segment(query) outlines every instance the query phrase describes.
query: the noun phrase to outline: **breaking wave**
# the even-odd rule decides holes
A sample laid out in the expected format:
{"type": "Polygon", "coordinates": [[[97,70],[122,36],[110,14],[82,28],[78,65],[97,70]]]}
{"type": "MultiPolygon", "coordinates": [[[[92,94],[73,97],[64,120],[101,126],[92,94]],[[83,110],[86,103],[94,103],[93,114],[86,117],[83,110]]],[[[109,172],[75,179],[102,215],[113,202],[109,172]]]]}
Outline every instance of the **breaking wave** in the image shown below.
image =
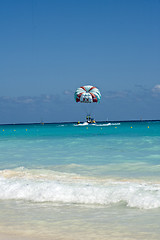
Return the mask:
{"type": "Polygon", "coordinates": [[[141,209],[151,209],[160,207],[160,183],[155,183],[137,180],[133,180],[117,181],[113,179],[85,177],[77,174],[64,173],[48,170],[37,169],[33,169],[17,168],[19,169],[8,170],[4,170],[0,171],[0,200],[20,200],[36,202],[48,202],[68,204],[96,204],[109,206],[115,204],[122,204],[128,207],[133,207],[141,209]]]}

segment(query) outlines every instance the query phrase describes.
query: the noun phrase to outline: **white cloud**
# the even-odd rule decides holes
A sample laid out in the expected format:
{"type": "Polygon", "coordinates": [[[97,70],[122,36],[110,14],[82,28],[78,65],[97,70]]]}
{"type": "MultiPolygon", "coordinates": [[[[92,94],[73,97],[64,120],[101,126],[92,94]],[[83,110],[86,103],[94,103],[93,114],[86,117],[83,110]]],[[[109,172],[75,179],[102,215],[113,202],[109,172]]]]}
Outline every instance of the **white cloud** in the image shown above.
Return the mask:
{"type": "Polygon", "coordinates": [[[103,94],[102,92],[102,96],[105,98],[115,99],[118,98],[124,98],[128,97],[129,93],[128,91],[108,91],[103,94]]]}
{"type": "Polygon", "coordinates": [[[18,98],[14,98],[13,100],[18,103],[22,103],[29,104],[34,102],[34,100],[30,97],[20,97],[18,98]]]}
{"type": "Polygon", "coordinates": [[[160,93],[160,84],[159,84],[157,85],[156,85],[152,88],[152,92],[155,93],[160,93]]]}
{"type": "Polygon", "coordinates": [[[4,96],[0,97],[0,103],[1,105],[5,104],[14,105],[26,105],[30,106],[33,105],[35,106],[43,103],[46,104],[59,103],[63,103],[63,95],[52,95],[42,94],[44,95],[36,96],[24,96],[14,97],[4,96]]]}
{"type": "Polygon", "coordinates": [[[64,95],[73,95],[74,94],[73,91],[69,90],[65,90],[64,93],[64,95]]]}

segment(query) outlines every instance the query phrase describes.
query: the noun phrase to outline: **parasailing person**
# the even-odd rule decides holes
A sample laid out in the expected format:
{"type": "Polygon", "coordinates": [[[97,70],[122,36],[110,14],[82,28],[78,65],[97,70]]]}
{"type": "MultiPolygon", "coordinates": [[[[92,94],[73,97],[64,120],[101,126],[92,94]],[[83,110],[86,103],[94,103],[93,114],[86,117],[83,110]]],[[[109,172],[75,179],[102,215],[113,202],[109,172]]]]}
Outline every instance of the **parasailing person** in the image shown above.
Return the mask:
{"type": "MultiPolygon", "coordinates": [[[[90,85],[86,85],[86,86],[79,87],[75,92],[74,97],[76,102],[91,104],[92,103],[99,103],[101,98],[101,94],[98,88],[95,87],[90,85]]],[[[95,123],[95,121],[92,117],[91,119],[90,113],[87,112],[87,114],[86,119],[87,123],[95,123]]]]}

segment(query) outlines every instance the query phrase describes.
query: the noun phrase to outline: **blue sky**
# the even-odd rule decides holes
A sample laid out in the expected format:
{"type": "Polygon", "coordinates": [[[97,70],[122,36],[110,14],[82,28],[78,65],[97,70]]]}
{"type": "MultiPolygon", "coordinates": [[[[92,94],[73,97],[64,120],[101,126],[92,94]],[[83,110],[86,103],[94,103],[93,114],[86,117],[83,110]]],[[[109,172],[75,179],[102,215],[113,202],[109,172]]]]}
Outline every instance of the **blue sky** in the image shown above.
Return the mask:
{"type": "Polygon", "coordinates": [[[108,120],[155,119],[160,119],[160,6],[160,0],[153,0],[77,0],[0,0],[0,28],[1,32],[0,45],[0,123],[41,122],[76,121],[85,119],[86,112],[84,104],[74,102],[74,91],[79,87],[88,84],[98,87],[101,91],[102,97],[100,104],[94,104],[92,113],[96,120],[108,120]]]}

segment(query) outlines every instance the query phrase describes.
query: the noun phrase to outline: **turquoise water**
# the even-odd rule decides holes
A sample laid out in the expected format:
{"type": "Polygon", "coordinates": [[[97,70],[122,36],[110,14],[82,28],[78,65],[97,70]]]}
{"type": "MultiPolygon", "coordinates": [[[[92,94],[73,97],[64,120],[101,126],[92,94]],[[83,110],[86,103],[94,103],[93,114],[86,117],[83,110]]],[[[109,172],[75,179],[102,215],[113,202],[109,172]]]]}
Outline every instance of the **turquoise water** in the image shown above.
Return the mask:
{"type": "Polygon", "coordinates": [[[6,125],[0,125],[0,224],[1,232],[5,234],[8,232],[11,234],[30,237],[52,239],[53,235],[56,239],[84,239],[87,234],[87,239],[105,239],[106,234],[112,239],[143,239],[158,239],[160,218],[160,121],[143,122],[99,123],[92,125],[62,124],[64,123],[56,124],[6,125]],[[132,229],[137,229],[136,234],[132,229]]]}

